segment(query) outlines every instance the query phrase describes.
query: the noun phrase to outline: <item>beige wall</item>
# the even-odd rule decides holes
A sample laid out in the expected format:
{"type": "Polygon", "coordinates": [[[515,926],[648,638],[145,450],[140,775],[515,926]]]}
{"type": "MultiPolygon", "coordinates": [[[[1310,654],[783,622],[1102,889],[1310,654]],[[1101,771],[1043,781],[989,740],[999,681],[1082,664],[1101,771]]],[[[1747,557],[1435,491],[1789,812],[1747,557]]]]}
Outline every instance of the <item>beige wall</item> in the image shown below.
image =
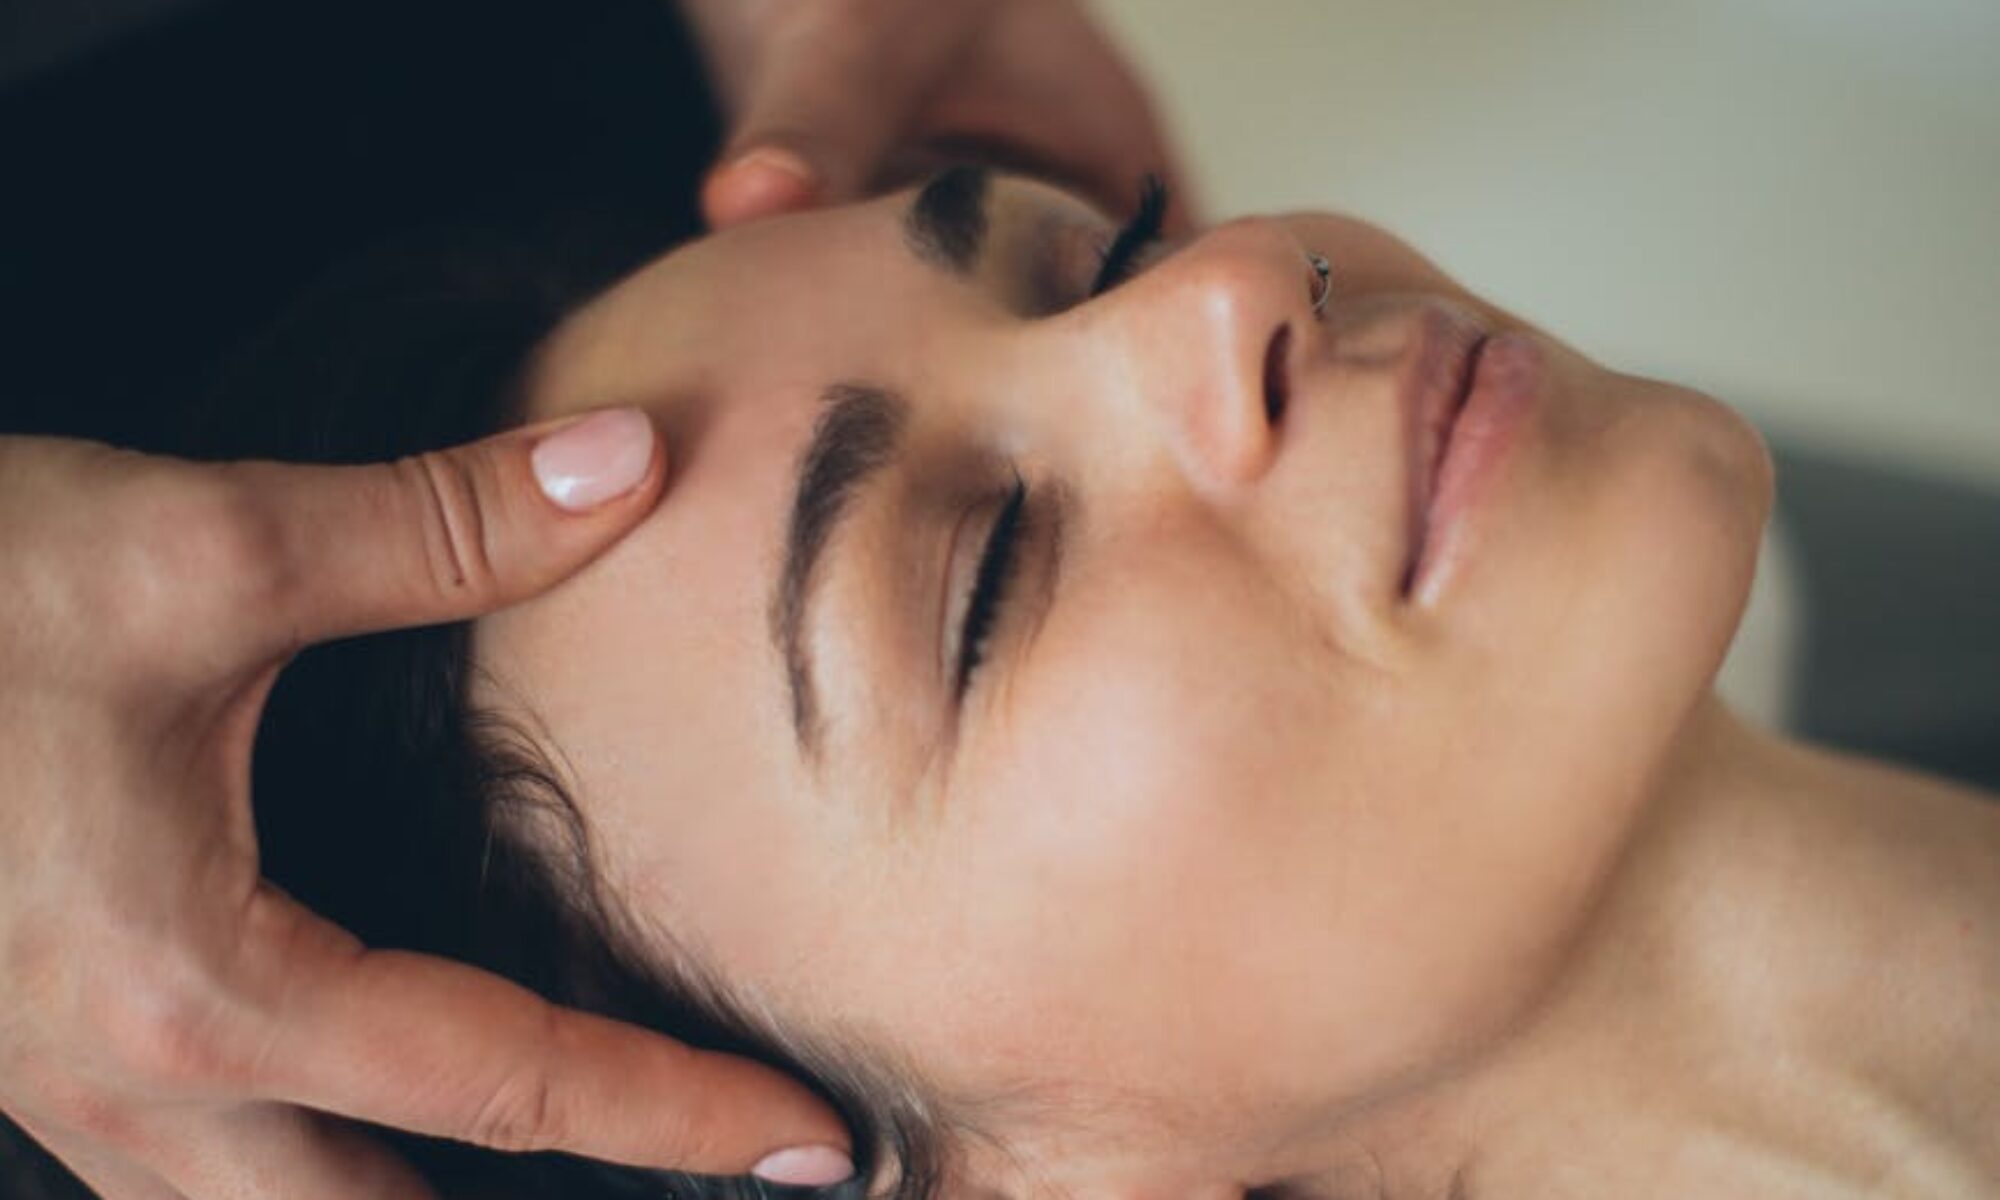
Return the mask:
{"type": "Polygon", "coordinates": [[[2000,0],[1517,0],[1098,0],[1098,6],[1150,72],[1191,157],[1211,216],[1300,204],[1356,211],[1400,231],[1472,285],[1615,366],[1696,383],[1737,404],[1775,434],[2000,489],[2000,0]]]}

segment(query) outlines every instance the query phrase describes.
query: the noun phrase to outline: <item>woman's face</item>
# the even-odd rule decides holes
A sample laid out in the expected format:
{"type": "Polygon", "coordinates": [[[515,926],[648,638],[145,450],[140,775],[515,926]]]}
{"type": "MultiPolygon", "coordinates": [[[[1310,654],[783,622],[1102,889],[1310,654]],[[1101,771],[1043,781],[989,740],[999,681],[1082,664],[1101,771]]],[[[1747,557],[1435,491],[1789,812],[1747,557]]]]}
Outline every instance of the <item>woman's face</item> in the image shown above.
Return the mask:
{"type": "Polygon", "coordinates": [[[1605,370],[1475,298],[1380,229],[1328,215],[1235,221],[1154,253],[1102,296],[1086,295],[1116,223],[1051,187],[957,174],[927,192],[760,224],[687,246],[613,288],[558,331],[530,383],[531,417],[631,402],[657,413],[674,459],[669,493],[654,517],[597,565],[543,599],[481,622],[475,646],[497,705],[531,716],[593,827],[609,877],[631,907],[787,1028],[891,1052],[1026,1162],[1135,1180],[1280,1172],[1354,1107],[1456,1067],[1525,1013],[1561,967],[1677,728],[1707,686],[1736,623],[1767,503],[1768,467],[1756,436],[1708,398],[1605,370]],[[1432,441],[1478,336],[1511,332],[1488,346],[1435,501],[1432,441]],[[1332,300],[1317,316],[1309,251],[1332,261],[1332,300]]]}

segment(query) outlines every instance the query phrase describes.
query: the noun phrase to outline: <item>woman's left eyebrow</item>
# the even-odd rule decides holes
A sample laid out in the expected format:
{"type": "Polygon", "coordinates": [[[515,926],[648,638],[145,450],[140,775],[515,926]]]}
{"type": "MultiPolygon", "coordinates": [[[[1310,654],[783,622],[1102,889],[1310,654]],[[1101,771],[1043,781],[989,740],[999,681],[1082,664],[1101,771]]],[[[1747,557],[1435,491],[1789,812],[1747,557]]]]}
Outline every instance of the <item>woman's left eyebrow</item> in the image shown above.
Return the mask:
{"type": "Polygon", "coordinates": [[[852,512],[855,496],[893,464],[903,442],[908,403],[894,393],[870,385],[840,384],[827,389],[822,398],[823,409],[796,470],[796,485],[784,540],[783,560],[769,609],[771,632],[784,666],[796,739],[803,757],[810,763],[817,757],[820,706],[815,675],[805,633],[820,577],[819,563],[839,527],[852,512]]]}
{"type": "Polygon", "coordinates": [[[951,166],[933,177],[920,189],[903,222],[905,241],[916,257],[958,275],[970,274],[978,263],[988,230],[987,200],[992,174],[988,168],[974,165],[951,166]]]}

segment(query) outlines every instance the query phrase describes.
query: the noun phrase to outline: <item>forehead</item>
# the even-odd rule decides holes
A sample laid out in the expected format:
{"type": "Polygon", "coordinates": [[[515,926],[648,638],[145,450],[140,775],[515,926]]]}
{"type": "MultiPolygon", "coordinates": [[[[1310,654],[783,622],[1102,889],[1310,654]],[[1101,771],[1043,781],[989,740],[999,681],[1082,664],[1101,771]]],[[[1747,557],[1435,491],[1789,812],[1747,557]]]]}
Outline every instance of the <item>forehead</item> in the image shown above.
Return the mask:
{"type": "MultiPolygon", "coordinates": [[[[920,262],[904,229],[913,189],[862,203],[762,221],[692,242],[628,277],[569,318],[539,353],[530,391],[530,417],[539,418],[623,402],[652,407],[673,435],[687,398],[701,398],[706,408],[737,408],[774,393],[813,392],[841,378],[886,382],[918,372],[925,325],[945,289],[970,300],[976,293],[955,286],[945,270],[920,262]]],[[[1077,197],[1031,179],[995,174],[987,191],[986,290],[995,294],[1019,285],[1020,262],[1056,228],[1089,236],[1061,239],[1069,248],[1102,230],[1105,218],[1077,197]]]]}
{"type": "MultiPolygon", "coordinates": [[[[769,793],[785,781],[786,759],[766,751],[785,725],[763,618],[776,566],[793,461],[812,424],[814,404],[807,389],[772,387],[727,400],[713,390],[684,391],[678,381],[661,381],[662,390],[642,400],[666,429],[671,472],[664,500],[634,531],[579,574],[537,599],[479,621],[473,650],[481,668],[500,688],[499,707],[526,716],[538,741],[555,756],[590,824],[613,833],[611,846],[641,852],[639,861],[605,865],[643,870],[646,846],[631,834],[658,823],[647,818],[686,792],[733,797],[769,793]]],[[[544,372],[535,393],[568,399],[561,372],[544,372]]],[[[616,400],[641,401],[629,392],[616,400]]]]}
{"type": "Polygon", "coordinates": [[[776,219],[689,243],[625,279],[566,320],[538,354],[529,392],[531,420],[620,402],[648,406],[670,427],[697,409],[702,417],[752,406],[775,394],[810,391],[826,384],[829,372],[876,362],[894,326],[877,315],[905,308],[928,282],[900,244],[897,221],[900,202],[884,198],[867,204],[776,219]]]}
{"type": "MultiPolygon", "coordinates": [[[[543,420],[618,403],[645,407],[662,427],[671,461],[667,495],[655,513],[598,564],[545,599],[483,625],[481,649],[521,661],[545,708],[557,708],[572,689],[577,711],[613,712],[609,680],[594,681],[595,698],[539,645],[554,640],[582,656],[581,642],[618,632],[636,654],[708,653],[706,713],[739,709],[736,728],[757,730],[760,744],[787,745],[767,728],[776,677],[766,620],[797,463],[831,384],[866,380],[915,397],[949,391],[963,371],[948,355],[969,314],[993,309],[992,287],[970,285],[912,250],[906,224],[911,192],[859,204],[766,221],[691,243],[620,282],[566,320],[538,352],[526,389],[528,419],[543,420]]],[[[987,190],[986,267],[1003,272],[1047,226],[1039,219],[1096,220],[1086,205],[1044,185],[1002,177],[987,190]]],[[[668,720],[655,697],[646,710],[662,725],[668,720]]]]}
{"type": "Polygon", "coordinates": [[[539,353],[528,382],[528,419],[539,420],[606,405],[635,404],[652,412],[664,431],[670,462],[667,494],[641,526],[580,575],[534,601],[479,622],[474,651],[504,710],[527,716],[533,735],[556,757],[608,860],[603,865],[634,907],[732,948],[732,967],[745,967],[785,896],[768,886],[747,898],[738,879],[746,845],[764,862],[810,862],[827,831],[809,810],[814,793],[793,748],[788,699],[767,619],[798,462],[829,384],[848,379],[907,379],[927,321],[939,320],[960,287],[910,254],[902,235],[906,196],[765,223],[695,243],[641,270],[572,316],[539,353]]]}

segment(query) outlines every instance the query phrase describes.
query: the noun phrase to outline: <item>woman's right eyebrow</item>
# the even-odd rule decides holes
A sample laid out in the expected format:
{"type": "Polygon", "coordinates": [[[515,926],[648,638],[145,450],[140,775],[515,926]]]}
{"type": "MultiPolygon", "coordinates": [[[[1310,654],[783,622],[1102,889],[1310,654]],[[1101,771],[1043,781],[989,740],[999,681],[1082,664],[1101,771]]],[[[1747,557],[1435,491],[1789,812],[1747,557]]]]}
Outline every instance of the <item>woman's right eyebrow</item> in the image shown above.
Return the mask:
{"type": "Polygon", "coordinates": [[[931,178],[918,193],[904,220],[905,240],[914,255],[957,276],[971,273],[978,263],[988,229],[987,201],[993,172],[976,164],[950,167],[931,178]]]}

